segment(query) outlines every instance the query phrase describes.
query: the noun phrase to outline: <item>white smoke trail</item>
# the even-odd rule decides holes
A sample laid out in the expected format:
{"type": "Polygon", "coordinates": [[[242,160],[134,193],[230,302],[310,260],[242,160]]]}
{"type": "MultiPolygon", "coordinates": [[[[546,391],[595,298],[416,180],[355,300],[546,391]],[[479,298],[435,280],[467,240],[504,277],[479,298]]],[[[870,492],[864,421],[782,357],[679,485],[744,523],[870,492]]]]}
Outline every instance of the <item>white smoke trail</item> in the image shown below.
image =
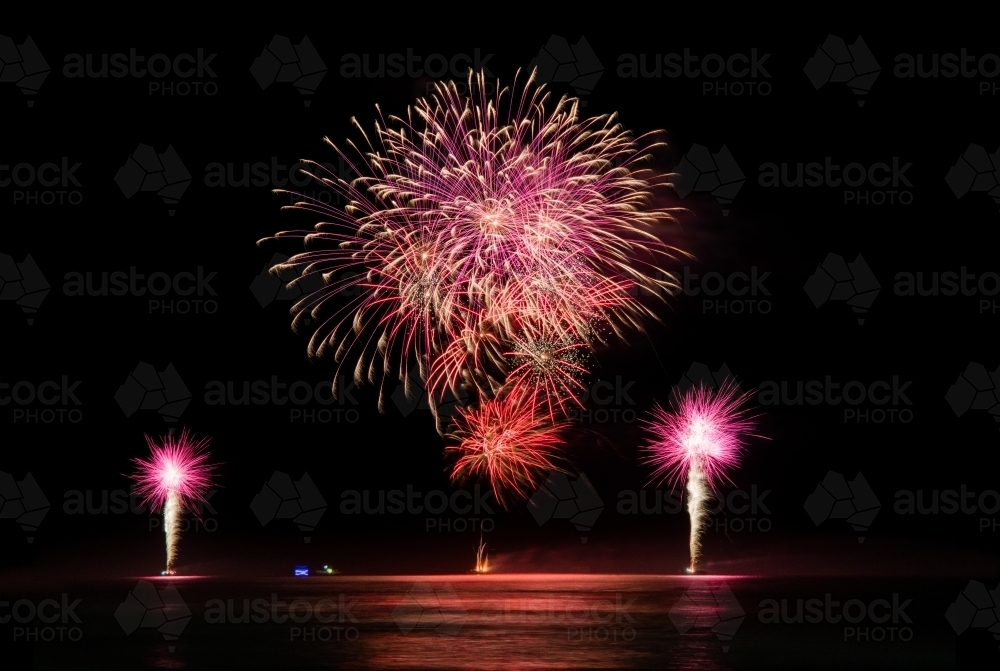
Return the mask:
{"type": "Polygon", "coordinates": [[[164,508],[164,530],[165,534],[167,559],[166,564],[166,570],[167,574],[172,574],[174,567],[177,551],[177,547],[180,537],[180,525],[181,507],[178,495],[173,489],[168,492],[164,508]]]}
{"type": "Polygon", "coordinates": [[[689,468],[687,484],[688,502],[688,509],[690,520],[690,538],[689,542],[690,560],[689,572],[694,572],[701,555],[701,535],[704,523],[708,513],[707,503],[711,493],[704,474],[697,459],[693,459],[689,468]]]}

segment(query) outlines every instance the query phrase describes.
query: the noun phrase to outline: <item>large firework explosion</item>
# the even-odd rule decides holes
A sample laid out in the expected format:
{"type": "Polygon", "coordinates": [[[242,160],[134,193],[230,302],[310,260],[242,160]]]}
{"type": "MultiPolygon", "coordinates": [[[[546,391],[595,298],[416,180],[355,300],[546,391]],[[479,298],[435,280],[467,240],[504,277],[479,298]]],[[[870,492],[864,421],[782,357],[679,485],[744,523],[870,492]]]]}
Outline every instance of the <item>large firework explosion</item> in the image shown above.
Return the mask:
{"type": "Polygon", "coordinates": [[[675,389],[671,399],[672,411],[657,405],[652,412],[652,420],[645,422],[652,436],[645,448],[646,462],[654,467],[653,479],[676,485],[685,481],[688,498],[687,504],[690,520],[690,572],[695,572],[701,553],[701,534],[708,511],[707,504],[723,481],[728,479],[727,472],[738,464],[746,439],[756,424],[756,419],[744,405],[753,395],[742,392],[732,379],[726,379],[717,390],[698,385],[683,393],[675,389]]]}
{"type": "MultiPolygon", "coordinates": [[[[345,161],[360,168],[361,176],[349,182],[312,161],[309,174],[345,200],[344,208],[304,196],[290,208],[318,213],[324,219],[311,231],[284,231],[275,237],[302,237],[306,251],[271,269],[277,273],[294,266],[302,277],[322,272],[326,286],[305,296],[292,308],[294,329],[309,319],[319,324],[309,343],[310,356],[332,350],[338,363],[353,362],[355,381],[380,385],[379,407],[384,410],[385,384],[396,377],[408,385],[407,371],[417,364],[432,406],[448,391],[474,391],[481,407],[464,411],[458,425],[508,421],[510,411],[526,412],[525,422],[547,421],[551,430],[580,392],[590,350],[609,336],[622,337],[652,314],[639,295],[665,296],[676,284],[662,265],[675,250],[663,242],[661,226],[672,219],[670,210],[651,207],[654,188],[667,183],[647,167],[650,151],[659,145],[650,136],[634,137],[611,115],[580,118],[578,99],[563,97],[557,101],[530,77],[518,96],[508,87],[491,94],[483,74],[469,74],[466,96],[455,82],[436,83],[433,94],[410,107],[405,118],[381,115],[371,136],[354,120],[365,141],[342,148],[326,140],[345,161]]],[[[485,471],[496,489],[523,479],[496,460],[485,471]]],[[[530,469],[550,465],[547,461],[521,464],[530,469]]]]}

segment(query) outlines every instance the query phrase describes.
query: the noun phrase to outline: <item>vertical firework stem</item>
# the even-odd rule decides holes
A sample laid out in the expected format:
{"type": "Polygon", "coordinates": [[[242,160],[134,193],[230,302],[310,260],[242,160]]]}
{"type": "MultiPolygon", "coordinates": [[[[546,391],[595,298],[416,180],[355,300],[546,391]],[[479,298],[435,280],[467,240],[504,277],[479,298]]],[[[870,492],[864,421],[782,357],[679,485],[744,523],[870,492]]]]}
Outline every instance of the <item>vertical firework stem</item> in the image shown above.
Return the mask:
{"type": "Polygon", "coordinates": [[[688,509],[690,520],[690,538],[689,542],[690,558],[689,572],[695,572],[701,553],[701,536],[704,523],[708,513],[707,502],[710,494],[705,475],[698,461],[693,460],[689,469],[687,485],[688,501],[688,509]]]}
{"type": "Polygon", "coordinates": [[[173,574],[177,550],[177,545],[180,538],[180,518],[181,506],[176,490],[170,490],[167,495],[164,510],[164,527],[166,546],[166,573],[173,574]]]}

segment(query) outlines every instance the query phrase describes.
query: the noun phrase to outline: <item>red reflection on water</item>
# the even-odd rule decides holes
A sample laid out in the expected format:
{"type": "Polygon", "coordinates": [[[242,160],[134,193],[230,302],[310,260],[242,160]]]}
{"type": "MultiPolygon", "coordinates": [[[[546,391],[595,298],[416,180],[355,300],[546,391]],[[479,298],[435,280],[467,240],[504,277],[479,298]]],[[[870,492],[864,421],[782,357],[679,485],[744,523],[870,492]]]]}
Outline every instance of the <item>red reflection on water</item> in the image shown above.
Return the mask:
{"type": "Polygon", "coordinates": [[[130,580],[139,580],[165,582],[180,582],[198,580],[205,580],[215,578],[218,576],[200,575],[155,575],[151,576],[137,576],[129,577],[130,580]]]}
{"type": "Polygon", "coordinates": [[[372,607],[365,615],[376,618],[375,626],[363,628],[364,663],[377,668],[443,668],[496,669],[662,667],[666,658],[677,668],[706,669],[725,668],[725,653],[739,625],[738,614],[719,607],[712,599],[746,576],[732,575],[637,575],[534,573],[518,574],[403,576],[344,578],[336,590],[365,589],[372,607]]]}

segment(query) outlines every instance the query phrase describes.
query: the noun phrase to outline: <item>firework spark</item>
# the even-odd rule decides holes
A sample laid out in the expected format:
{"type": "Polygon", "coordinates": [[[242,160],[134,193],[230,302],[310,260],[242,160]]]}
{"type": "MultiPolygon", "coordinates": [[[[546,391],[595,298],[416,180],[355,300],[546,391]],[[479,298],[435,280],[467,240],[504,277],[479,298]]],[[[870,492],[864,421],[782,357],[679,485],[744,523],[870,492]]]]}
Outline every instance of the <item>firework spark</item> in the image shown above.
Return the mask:
{"type": "Polygon", "coordinates": [[[470,476],[484,477],[489,481],[498,501],[505,503],[505,493],[510,492],[522,496],[536,486],[542,473],[556,469],[555,454],[562,442],[559,435],[562,425],[550,422],[543,412],[532,390],[515,386],[498,398],[481,401],[478,407],[461,410],[456,419],[456,427],[445,437],[457,443],[446,448],[446,453],[453,453],[459,456],[451,471],[452,478],[457,480],[470,476]]]}
{"type": "Polygon", "coordinates": [[[691,524],[690,541],[690,572],[695,572],[701,553],[701,534],[707,514],[707,504],[722,481],[728,480],[727,472],[738,464],[746,439],[756,424],[755,419],[744,406],[753,394],[742,393],[733,381],[728,379],[716,390],[699,385],[682,394],[675,389],[671,402],[673,409],[668,411],[657,405],[652,412],[653,420],[645,422],[652,436],[645,448],[646,462],[654,467],[653,478],[675,485],[685,481],[688,495],[688,510],[691,524]]]}
{"type": "Polygon", "coordinates": [[[163,510],[167,560],[165,574],[173,574],[180,534],[181,515],[185,509],[199,515],[198,504],[205,502],[208,490],[214,485],[213,478],[216,465],[209,463],[208,438],[196,439],[184,428],[178,438],[171,435],[161,438],[159,442],[147,435],[146,440],[150,450],[150,457],[146,460],[138,458],[132,460],[137,470],[131,477],[135,483],[135,491],[144,505],[148,505],[153,513],[163,510]]]}

